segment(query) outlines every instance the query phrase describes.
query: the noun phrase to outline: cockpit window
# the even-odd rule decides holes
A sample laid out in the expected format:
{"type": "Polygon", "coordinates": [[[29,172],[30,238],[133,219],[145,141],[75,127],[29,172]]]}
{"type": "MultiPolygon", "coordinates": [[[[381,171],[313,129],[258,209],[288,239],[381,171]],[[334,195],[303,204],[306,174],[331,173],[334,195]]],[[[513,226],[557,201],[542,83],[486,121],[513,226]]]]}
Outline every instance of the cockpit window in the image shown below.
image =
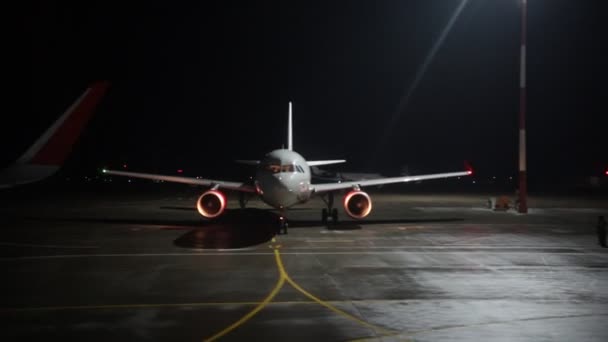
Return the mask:
{"type": "Polygon", "coordinates": [[[302,166],[295,164],[287,164],[281,165],[277,162],[273,161],[269,161],[264,164],[263,169],[272,173],[304,173],[304,170],[302,166]]]}
{"type": "Polygon", "coordinates": [[[291,173],[295,172],[294,165],[292,164],[281,165],[281,172],[284,173],[291,173]]]}
{"type": "Polygon", "coordinates": [[[281,166],[277,164],[268,164],[266,165],[265,166],[265,170],[269,171],[272,173],[279,173],[281,170],[281,166]]]}

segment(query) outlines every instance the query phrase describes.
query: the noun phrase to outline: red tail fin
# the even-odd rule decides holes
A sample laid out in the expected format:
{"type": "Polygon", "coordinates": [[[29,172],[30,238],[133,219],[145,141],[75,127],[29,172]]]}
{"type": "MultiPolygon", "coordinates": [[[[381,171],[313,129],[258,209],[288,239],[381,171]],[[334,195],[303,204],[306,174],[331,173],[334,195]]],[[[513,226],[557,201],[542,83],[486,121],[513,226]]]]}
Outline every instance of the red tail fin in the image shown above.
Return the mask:
{"type": "Polygon", "coordinates": [[[54,124],[46,130],[34,144],[21,156],[17,162],[23,164],[27,163],[43,165],[61,165],[68,155],[83,129],[86,124],[89,120],[95,108],[109,86],[109,82],[97,82],[90,86],[54,124]]]}

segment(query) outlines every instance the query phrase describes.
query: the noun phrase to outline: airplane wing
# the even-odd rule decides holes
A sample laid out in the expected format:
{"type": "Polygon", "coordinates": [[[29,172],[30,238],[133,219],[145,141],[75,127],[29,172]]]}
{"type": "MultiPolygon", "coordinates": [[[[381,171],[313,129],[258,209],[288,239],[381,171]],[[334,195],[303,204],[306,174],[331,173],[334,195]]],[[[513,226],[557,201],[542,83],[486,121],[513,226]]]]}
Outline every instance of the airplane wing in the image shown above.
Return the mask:
{"type": "Polygon", "coordinates": [[[234,182],[217,180],[203,179],[191,177],[175,176],[153,174],[110,170],[101,170],[104,174],[129,177],[162,181],[179,183],[212,187],[216,186],[219,188],[244,192],[256,192],[255,186],[239,182],[234,182]]]}
{"type": "Polygon", "coordinates": [[[411,182],[416,181],[463,176],[467,176],[472,174],[472,171],[463,171],[459,172],[455,172],[431,174],[423,175],[394,177],[352,181],[334,183],[320,184],[311,184],[311,189],[316,193],[332,191],[343,189],[371,186],[375,186],[387,184],[411,182]]]}
{"type": "Polygon", "coordinates": [[[319,160],[315,161],[307,161],[307,164],[312,167],[313,166],[328,165],[332,164],[343,163],[347,161],[345,160],[319,160]]]}

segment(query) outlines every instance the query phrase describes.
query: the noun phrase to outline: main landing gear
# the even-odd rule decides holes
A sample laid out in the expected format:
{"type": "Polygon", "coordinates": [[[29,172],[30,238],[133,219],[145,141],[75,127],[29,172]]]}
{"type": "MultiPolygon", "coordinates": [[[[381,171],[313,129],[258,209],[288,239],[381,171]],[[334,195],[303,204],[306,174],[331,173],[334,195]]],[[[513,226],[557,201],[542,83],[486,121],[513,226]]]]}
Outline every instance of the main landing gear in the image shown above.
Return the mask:
{"type": "Polygon", "coordinates": [[[247,194],[243,192],[239,192],[239,204],[241,209],[245,209],[247,203],[251,197],[247,194]]]}
{"type": "Polygon", "coordinates": [[[323,225],[328,223],[328,219],[330,216],[333,224],[337,224],[338,220],[338,212],[336,208],[333,208],[334,197],[332,192],[327,193],[327,198],[323,197],[322,198],[325,203],[326,203],[327,207],[327,208],[322,209],[322,221],[323,225]]]}

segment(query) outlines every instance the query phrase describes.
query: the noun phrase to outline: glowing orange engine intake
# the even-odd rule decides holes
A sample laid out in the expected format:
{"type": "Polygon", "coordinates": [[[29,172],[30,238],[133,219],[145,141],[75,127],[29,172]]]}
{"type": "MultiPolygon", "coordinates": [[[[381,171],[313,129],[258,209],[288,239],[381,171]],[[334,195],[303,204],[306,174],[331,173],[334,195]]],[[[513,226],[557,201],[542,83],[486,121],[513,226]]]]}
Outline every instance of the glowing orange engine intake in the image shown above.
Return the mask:
{"type": "Polygon", "coordinates": [[[347,194],[344,198],[344,208],[347,214],[351,217],[356,219],[360,219],[364,218],[369,215],[372,209],[372,202],[370,196],[366,193],[362,191],[358,190],[353,190],[347,194]]]}
{"type": "Polygon", "coordinates": [[[207,218],[213,218],[217,217],[223,213],[226,207],[227,202],[224,194],[217,190],[212,189],[204,193],[198,198],[197,203],[197,209],[199,213],[203,216],[207,218]]]}

